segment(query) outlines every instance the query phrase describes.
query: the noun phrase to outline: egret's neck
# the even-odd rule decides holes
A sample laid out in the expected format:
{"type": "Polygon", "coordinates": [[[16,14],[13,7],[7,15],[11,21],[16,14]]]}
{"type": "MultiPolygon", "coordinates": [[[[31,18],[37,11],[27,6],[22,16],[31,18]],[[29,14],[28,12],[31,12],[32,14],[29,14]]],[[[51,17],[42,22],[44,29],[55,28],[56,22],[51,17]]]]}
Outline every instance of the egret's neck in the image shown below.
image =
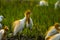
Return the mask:
{"type": "Polygon", "coordinates": [[[22,20],[25,22],[26,21],[26,17],[25,16],[22,20]]]}
{"type": "Polygon", "coordinates": [[[24,22],[29,24],[30,22],[30,17],[28,18],[29,17],[24,17],[23,20],[24,22]]]}
{"type": "Polygon", "coordinates": [[[26,18],[26,23],[30,24],[28,23],[30,23],[30,18],[26,18]]]}

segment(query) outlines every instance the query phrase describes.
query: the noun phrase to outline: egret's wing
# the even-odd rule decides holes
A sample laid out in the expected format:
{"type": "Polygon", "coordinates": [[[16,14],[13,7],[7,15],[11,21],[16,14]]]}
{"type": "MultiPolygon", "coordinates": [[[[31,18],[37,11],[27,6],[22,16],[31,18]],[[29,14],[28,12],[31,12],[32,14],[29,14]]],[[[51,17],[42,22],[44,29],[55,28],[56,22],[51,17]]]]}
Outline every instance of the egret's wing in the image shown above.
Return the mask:
{"type": "Polygon", "coordinates": [[[0,30],[0,40],[1,40],[4,33],[4,30],[0,30]]]}
{"type": "Polygon", "coordinates": [[[20,28],[19,29],[20,23],[20,21],[16,21],[13,25],[14,26],[13,35],[17,35],[16,34],[20,28]]]}

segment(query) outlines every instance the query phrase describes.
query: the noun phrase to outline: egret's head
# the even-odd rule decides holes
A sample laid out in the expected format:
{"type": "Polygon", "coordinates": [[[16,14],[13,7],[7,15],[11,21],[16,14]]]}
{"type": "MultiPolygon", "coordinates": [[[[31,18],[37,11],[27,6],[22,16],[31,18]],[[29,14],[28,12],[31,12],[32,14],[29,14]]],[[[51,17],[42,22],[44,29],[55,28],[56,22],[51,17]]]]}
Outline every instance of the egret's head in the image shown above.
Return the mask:
{"type": "Polygon", "coordinates": [[[60,31],[60,24],[59,23],[55,23],[54,25],[56,29],[60,31]]]}
{"type": "Polygon", "coordinates": [[[0,16],[0,23],[2,21],[4,17],[1,15],[0,16]]]}
{"type": "Polygon", "coordinates": [[[9,29],[8,26],[5,26],[4,29],[6,31],[10,30],[9,29]]]}
{"type": "Polygon", "coordinates": [[[30,10],[27,10],[27,12],[26,10],[24,14],[26,18],[30,18],[31,11],[30,10]]]}

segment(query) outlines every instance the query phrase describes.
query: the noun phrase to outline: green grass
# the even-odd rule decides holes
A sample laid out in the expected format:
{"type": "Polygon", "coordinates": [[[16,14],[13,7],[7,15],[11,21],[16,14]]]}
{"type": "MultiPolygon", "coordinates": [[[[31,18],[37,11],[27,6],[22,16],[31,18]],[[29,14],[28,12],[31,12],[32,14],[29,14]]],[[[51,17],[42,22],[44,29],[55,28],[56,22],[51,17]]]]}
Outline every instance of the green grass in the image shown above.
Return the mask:
{"type": "Polygon", "coordinates": [[[25,33],[26,29],[23,31],[23,34],[27,35],[30,37],[35,36],[36,37],[40,35],[42,35],[42,37],[44,37],[47,30],[48,30],[49,26],[53,25],[56,21],[57,22],[60,23],[60,10],[58,9],[59,10],[54,10],[54,2],[55,4],[56,0],[51,1],[53,0],[48,0],[49,4],[50,4],[49,7],[44,7],[36,6],[36,4],[37,6],[39,1],[25,1],[19,2],[21,1],[16,1],[10,2],[0,1],[1,3],[0,7],[1,5],[0,10],[0,15],[3,15],[5,17],[2,23],[5,25],[7,25],[9,28],[9,30],[10,28],[9,33],[13,30],[11,29],[12,27],[12,22],[18,19],[22,19],[24,16],[24,12],[28,9],[30,9],[32,12],[31,18],[33,19],[33,23],[34,23],[31,34],[29,29],[28,31],[28,35],[27,33],[26,31],[25,33]]]}

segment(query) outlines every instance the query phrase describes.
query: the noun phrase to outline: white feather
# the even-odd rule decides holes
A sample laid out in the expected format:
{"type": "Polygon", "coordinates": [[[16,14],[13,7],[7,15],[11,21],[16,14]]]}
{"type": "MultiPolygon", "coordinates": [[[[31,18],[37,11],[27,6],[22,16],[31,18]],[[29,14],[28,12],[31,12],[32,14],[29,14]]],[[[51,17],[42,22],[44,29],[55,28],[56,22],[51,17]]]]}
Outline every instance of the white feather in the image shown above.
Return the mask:
{"type": "Polygon", "coordinates": [[[4,29],[1,29],[0,32],[0,40],[2,39],[4,33],[4,29]]]}
{"type": "Polygon", "coordinates": [[[45,38],[46,39],[50,36],[52,36],[58,33],[56,29],[55,30],[54,26],[50,29],[52,30],[49,30],[45,38]]]}
{"type": "Polygon", "coordinates": [[[2,28],[2,24],[0,22],[0,30],[2,28]]]}
{"type": "Polygon", "coordinates": [[[22,32],[22,31],[24,27],[26,18],[24,18],[20,20],[20,25],[16,25],[14,29],[13,35],[16,35],[17,32],[22,32]]]}
{"type": "Polygon", "coordinates": [[[40,1],[40,6],[48,6],[48,2],[47,2],[43,0],[40,1]]]}
{"type": "Polygon", "coordinates": [[[13,34],[15,36],[18,32],[22,32],[22,30],[24,29],[25,23],[27,28],[28,26],[31,30],[32,29],[33,23],[31,17],[30,20],[30,24],[26,24],[26,17],[25,17],[19,21],[20,23],[20,24],[15,26],[13,34]]]}
{"type": "Polygon", "coordinates": [[[55,9],[60,8],[60,1],[57,1],[55,4],[55,9]]]}
{"type": "Polygon", "coordinates": [[[32,29],[33,23],[32,19],[30,17],[30,23],[28,24],[27,22],[26,27],[32,29]]]}
{"type": "Polygon", "coordinates": [[[3,18],[2,14],[0,17],[0,22],[2,22],[3,18]]]}
{"type": "Polygon", "coordinates": [[[60,33],[58,34],[57,34],[51,37],[49,40],[60,40],[60,33]]]}

